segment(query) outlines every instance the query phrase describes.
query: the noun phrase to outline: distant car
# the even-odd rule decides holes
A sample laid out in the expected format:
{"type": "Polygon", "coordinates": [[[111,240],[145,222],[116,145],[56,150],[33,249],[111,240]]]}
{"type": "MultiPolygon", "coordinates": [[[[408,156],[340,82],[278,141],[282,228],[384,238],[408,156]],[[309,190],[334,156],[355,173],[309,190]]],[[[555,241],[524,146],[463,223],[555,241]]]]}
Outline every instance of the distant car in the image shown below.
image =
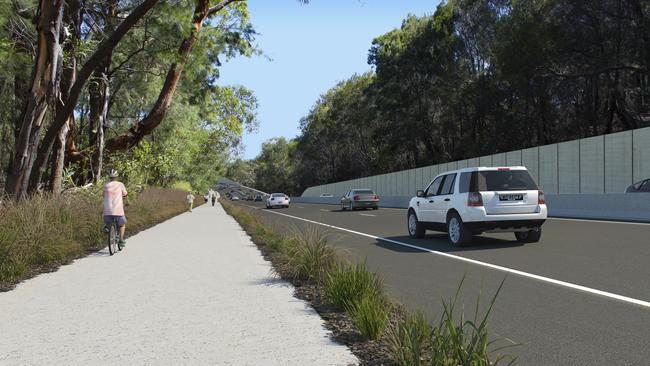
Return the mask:
{"type": "Polygon", "coordinates": [[[333,194],[327,193],[324,193],[320,194],[320,197],[333,197],[333,194]]]}
{"type": "Polygon", "coordinates": [[[375,192],[370,189],[352,189],[342,197],[340,202],[342,210],[348,210],[363,209],[370,208],[374,210],[377,210],[379,206],[379,196],[375,192]]]}
{"type": "Polygon", "coordinates": [[[267,198],[266,205],[267,208],[277,207],[278,206],[287,208],[289,207],[290,199],[286,194],[282,193],[273,193],[267,198]]]}
{"type": "Polygon", "coordinates": [[[649,178],[633,184],[626,188],[625,193],[650,193],[650,178],[649,178]]]}
{"type": "Polygon", "coordinates": [[[254,201],[257,202],[261,202],[263,201],[262,196],[258,194],[258,195],[255,196],[254,201]]]}
{"type": "Polygon", "coordinates": [[[235,195],[232,195],[231,200],[234,201],[238,201],[240,200],[239,196],[235,195]]]}
{"type": "Polygon", "coordinates": [[[470,240],[471,236],[487,232],[514,232],[517,240],[523,243],[538,242],[541,237],[541,228],[547,217],[547,210],[544,194],[537,186],[525,167],[490,167],[468,168],[443,173],[435,177],[425,190],[420,190],[410,201],[407,213],[407,227],[410,237],[422,238],[427,230],[447,232],[450,243],[454,246],[462,246],[470,240]]]}
{"type": "Polygon", "coordinates": [[[248,195],[246,198],[247,201],[253,201],[254,199],[255,198],[251,195],[248,195]]]}

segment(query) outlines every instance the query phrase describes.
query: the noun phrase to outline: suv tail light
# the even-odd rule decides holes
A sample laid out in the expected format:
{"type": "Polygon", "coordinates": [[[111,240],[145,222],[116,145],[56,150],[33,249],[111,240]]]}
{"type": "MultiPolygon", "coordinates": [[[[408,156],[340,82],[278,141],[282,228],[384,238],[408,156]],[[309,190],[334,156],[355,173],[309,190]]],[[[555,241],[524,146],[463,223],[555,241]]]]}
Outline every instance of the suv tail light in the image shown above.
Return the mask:
{"type": "Polygon", "coordinates": [[[378,195],[374,195],[374,199],[377,200],[379,199],[379,196],[378,195]]]}
{"type": "Polygon", "coordinates": [[[353,200],[357,201],[360,200],[360,196],[359,195],[355,195],[354,197],[353,195],[353,200]]]}
{"type": "Polygon", "coordinates": [[[545,196],[543,191],[539,190],[538,193],[538,204],[545,204],[545,196]]]}
{"type": "Polygon", "coordinates": [[[483,206],[482,195],[478,192],[469,192],[468,197],[467,205],[471,207],[479,207],[483,206]]]}

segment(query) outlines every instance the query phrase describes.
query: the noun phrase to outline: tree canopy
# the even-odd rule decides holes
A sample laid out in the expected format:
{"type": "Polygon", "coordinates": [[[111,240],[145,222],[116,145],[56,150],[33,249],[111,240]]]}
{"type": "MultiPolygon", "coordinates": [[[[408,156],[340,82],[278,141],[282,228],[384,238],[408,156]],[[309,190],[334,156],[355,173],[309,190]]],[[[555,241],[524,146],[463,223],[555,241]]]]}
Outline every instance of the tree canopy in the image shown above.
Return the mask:
{"type": "Polygon", "coordinates": [[[8,194],[16,197],[41,189],[59,192],[63,185],[97,182],[105,171],[116,168],[122,171],[124,178],[134,184],[170,185],[179,181],[189,182],[196,190],[213,183],[240,148],[242,133],[257,129],[257,100],[251,91],[242,86],[218,85],[219,67],[224,60],[240,56],[249,56],[259,52],[252,43],[255,35],[245,1],[235,0],[138,0],[71,0],[67,1],[3,0],[0,6],[0,56],[4,61],[0,66],[0,147],[0,184],[8,194]]]}
{"type": "MultiPolygon", "coordinates": [[[[286,185],[297,194],[309,186],[552,143],[641,127],[650,125],[650,2],[638,0],[601,0],[595,1],[567,0],[450,0],[440,4],[431,16],[408,16],[400,27],[375,38],[369,50],[368,61],[373,70],[363,75],[355,75],[324,93],[300,122],[301,132],[296,138],[291,162],[287,167],[294,179],[286,185]]],[[[257,159],[257,164],[268,159],[263,153],[257,159]]]]}

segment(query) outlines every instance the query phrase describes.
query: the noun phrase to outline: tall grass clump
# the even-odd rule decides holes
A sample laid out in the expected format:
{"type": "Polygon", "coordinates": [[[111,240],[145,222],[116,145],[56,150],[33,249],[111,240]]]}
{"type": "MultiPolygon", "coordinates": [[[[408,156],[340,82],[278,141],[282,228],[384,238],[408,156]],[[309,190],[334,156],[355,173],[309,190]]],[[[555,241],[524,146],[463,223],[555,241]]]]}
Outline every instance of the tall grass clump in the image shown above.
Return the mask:
{"type": "Polygon", "coordinates": [[[357,302],[349,305],[347,311],[355,325],[364,337],[371,340],[377,340],[382,336],[387,325],[391,308],[390,304],[385,300],[383,296],[369,295],[362,298],[357,302]]]}
{"type": "Polygon", "coordinates": [[[337,254],[334,248],[329,245],[327,234],[323,231],[311,226],[303,230],[296,230],[293,235],[286,240],[280,250],[283,255],[285,260],[280,265],[280,270],[295,280],[310,280],[320,284],[327,276],[331,272],[337,261],[337,254]]]}
{"type": "Polygon", "coordinates": [[[365,297],[382,297],[383,285],[382,281],[377,275],[368,269],[366,263],[357,263],[353,265],[342,263],[338,263],[328,275],[324,282],[326,295],[333,304],[340,309],[346,309],[357,303],[365,297]]]}
{"type": "Polygon", "coordinates": [[[497,365],[507,361],[510,365],[517,359],[508,355],[497,355],[494,359],[491,355],[516,345],[508,345],[494,348],[499,339],[490,341],[488,335],[488,319],[497,298],[503,286],[505,278],[500,284],[491,300],[487,309],[483,315],[479,317],[479,312],[481,300],[481,293],[477,297],[473,320],[466,320],[462,310],[457,321],[454,314],[457,301],[464,278],[463,278],[454,297],[449,300],[443,300],[443,313],[438,324],[434,329],[432,335],[432,352],[431,357],[432,365],[447,365],[480,366],[497,365]]]}
{"type": "Polygon", "coordinates": [[[87,250],[99,249],[102,243],[101,222],[101,209],[96,198],[89,194],[82,193],[73,195],[56,196],[41,194],[28,197],[17,202],[9,199],[3,200],[3,205],[0,209],[0,282],[6,283],[16,281],[32,268],[49,269],[79,256],[87,250]]]}
{"type": "Polygon", "coordinates": [[[427,353],[433,329],[422,312],[416,312],[414,313],[407,313],[402,320],[391,326],[388,331],[388,342],[393,359],[400,365],[417,366],[423,365],[423,356],[427,353]]]}
{"type": "MultiPolygon", "coordinates": [[[[102,215],[102,199],[100,189],[93,186],[93,189],[71,191],[60,195],[36,194],[17,201],[4,198],[0,207],[0,288],[7,289],[17,282],[32,274],[55,269],[59,266],[105,246],[102,215]]],[[[129,194],[131,203],[125,210],[128,221],[127,226],[127,236],[137,232],[185,211],[185,192],[172,189],[149,188],[138,194],[129,194]]]]}
{"type": "Polygon", "coordinates": [[[389,340],[392,356],[398,364],[404,366],[437,365],[446,366],[491,366],[505,363],[512,364],[517,359],[513,356],[497,354],[502,350],[515,345],[495,346],[500,340],[489,340],[488,333],[488,319],[504,281],[502,281],[484,314],[479,316],[481,294],[477,296],[475,312],[472,320],[467,320],[463,311],[457,314],[455,309],[464,278],[463,278],[454,296],[448,300],[442,300],[443,312],[438,323],[431,327],[421,314],[407,314],[400,322],[389,329],[389,340]]]}

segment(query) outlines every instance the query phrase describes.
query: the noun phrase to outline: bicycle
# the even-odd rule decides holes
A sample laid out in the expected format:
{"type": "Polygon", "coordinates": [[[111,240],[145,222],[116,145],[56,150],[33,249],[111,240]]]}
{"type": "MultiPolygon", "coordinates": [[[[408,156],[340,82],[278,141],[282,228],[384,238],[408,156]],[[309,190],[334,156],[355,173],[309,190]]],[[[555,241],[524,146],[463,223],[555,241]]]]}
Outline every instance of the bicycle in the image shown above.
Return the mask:
{"type": "Polygon", "coordinates": [[[109,252],[112,257],[117,251],[121,251],[123,249],[123,245],[121,244],[119,230],[118,222],[116,218],[112,218],[111,222],[106,231],[107,233],[107,239],[109,252]]]}

